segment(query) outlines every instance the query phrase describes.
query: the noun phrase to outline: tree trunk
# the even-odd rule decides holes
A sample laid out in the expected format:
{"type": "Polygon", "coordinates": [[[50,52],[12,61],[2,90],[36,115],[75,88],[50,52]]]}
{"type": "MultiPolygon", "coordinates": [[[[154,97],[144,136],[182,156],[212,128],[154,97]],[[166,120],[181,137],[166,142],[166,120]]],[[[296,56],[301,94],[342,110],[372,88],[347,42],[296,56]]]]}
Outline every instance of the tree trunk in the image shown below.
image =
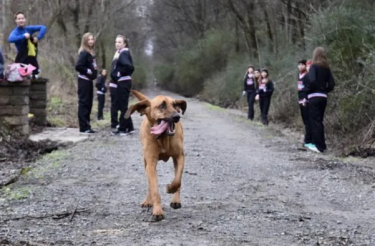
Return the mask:
{"type": "Polygon", "coordinates": [[[89,4],[89,8],[84,29],[84,33],[86,33],[90,31],[90,25],[92,22],[92,17],[94,10],[94,8],[96,4],[96,0],[91,0],[93,1],[89,4]]]}

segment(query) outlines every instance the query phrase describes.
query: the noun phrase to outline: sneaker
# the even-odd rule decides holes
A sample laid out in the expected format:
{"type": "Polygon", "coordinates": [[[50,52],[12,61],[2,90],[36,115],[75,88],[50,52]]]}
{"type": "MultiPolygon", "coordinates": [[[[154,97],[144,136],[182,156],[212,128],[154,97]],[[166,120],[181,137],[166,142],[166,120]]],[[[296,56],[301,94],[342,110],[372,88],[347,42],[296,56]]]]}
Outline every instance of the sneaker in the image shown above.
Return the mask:
{"type": "Polygon", "coordinates": [[[305,142],[304,147],[306,148],[310,148],[308,147],[313,145],[314,144],[308,143],[306,144],[305,142]]]}
{"type": "Polygon", "coordinates": [[[317,148],[314,144],[310,144],[307,148],[317,153],[323,153],[318,149],[317,148]]]}
{"type": "Polygon", "coordinates": [[[84,131],[80,131],[81,134],[92,134],[97,132],[91,129],[88,130],[84,131]]]}
{"type": "Polygon", "coordinates": [[[111,131],[111,135],[118,136],[127,136],[128,134],[128,133],[123,131],[119,131],[117,128],[115,131],[111,131]]]}
{"type": "Polygon", "coordinates": [[[127,134],[130,135],[134,134],[135,132],[134,128],[133,130],[127,131],[127,134]]]}

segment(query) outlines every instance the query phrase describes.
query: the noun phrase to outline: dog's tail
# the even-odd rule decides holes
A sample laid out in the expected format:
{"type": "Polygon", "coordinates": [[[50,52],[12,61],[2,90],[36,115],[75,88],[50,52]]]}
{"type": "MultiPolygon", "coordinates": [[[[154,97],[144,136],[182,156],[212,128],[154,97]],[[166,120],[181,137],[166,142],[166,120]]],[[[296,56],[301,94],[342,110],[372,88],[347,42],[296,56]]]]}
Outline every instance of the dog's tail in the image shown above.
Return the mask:
{"type": "Polygon", "coordinates": [[[139,101],[148,100],[148,98],[146,96],[139,92],[135,90],[131,90],[131,91],[133,94],[139,101]]]}

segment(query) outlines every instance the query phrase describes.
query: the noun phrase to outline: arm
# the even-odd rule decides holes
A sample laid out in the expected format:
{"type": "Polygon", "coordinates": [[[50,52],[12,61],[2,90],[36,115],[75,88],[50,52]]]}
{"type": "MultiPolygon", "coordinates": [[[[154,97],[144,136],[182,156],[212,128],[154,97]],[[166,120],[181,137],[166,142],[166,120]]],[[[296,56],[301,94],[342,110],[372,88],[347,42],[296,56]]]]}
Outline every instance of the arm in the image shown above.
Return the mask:
{"type": "Polygon", "coordinates": [[[105,93],[107,92],[106,79],[106,77],[103,77],[103,83],[102,88],[102,92],[105,93]]]}
{"type": "Polygon", "coordinates": [[[118,58],[118,63],[122,65],[125,68],[121,69],[120,74],[122,76],[129,76],[133,73],[134,69],[128,54],[127,51],[123,51],[120,55],[119,60],[118,58]]]}
{"type": "Polygon", "coordinates": [[[81,51],[79,54],[78,61],[77,61],[75,69],[81,74],[84,75],[88,75],[88,71],[89,69],[87,67],[87,52],[85,51],[81,51]]]}
{"type": "Polygon", "coordinates": [[[328,94],[329,92],[333,91],[333,90],[335,86],[335,82],[331,71],[329,71],[329,78],[327,86],[327,90],[328,94]]]}
{"type": "Polygon", "coordinates": [[[98,91],[101,91],[102,90],[103,82],[103,76],[101,75],[99,75],[96,81],[95,85],[98,91]]]}
{"type": "Polygon", "coordinates": [[[273,81],[269,81],[266,86],[266,90],[265,95],[270,96],[273,94],[274,90],[274,85],[273,81]]]}
{"type": "Polygon", "coordinates": [[[310,92],[312,90],[316,87],[316,69],[315,65],[312,65],[310,68],[308,75],[309,76],[306,84],[306,92],[310,92]]]}
{"type": "Polygon", "coordinates": [[[24,35],[24,34],[19,35],[16,30],[13,30],[10,34],[8,38],[8,42],[10,43],[14,43],[19,41],[24,40],[26,39],[24,35]]]}
{"type": "Polygon", "coordinates": [[[30,34],[31,35],[36,32],[39,32],[39,34],[37,38],[39,40],[40,40],[44,37],[47,30],[47,28],[45,26],[41,25],[29,25],[31,26],[27,26],[26,29],[30,34]]]}

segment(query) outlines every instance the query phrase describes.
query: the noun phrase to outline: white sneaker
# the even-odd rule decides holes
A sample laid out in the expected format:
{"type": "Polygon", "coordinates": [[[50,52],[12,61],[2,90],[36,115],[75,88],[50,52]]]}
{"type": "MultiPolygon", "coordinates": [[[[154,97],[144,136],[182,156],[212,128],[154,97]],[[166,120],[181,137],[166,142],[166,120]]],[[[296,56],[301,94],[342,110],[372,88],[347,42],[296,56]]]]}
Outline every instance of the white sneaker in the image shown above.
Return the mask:
{"type": "Polygon", "coordinates": [[[316,146],[312,144],[310,145],[308,145],[307,148],[317,153],[323,153],[319,150],[318,150],[316,146]]]}

